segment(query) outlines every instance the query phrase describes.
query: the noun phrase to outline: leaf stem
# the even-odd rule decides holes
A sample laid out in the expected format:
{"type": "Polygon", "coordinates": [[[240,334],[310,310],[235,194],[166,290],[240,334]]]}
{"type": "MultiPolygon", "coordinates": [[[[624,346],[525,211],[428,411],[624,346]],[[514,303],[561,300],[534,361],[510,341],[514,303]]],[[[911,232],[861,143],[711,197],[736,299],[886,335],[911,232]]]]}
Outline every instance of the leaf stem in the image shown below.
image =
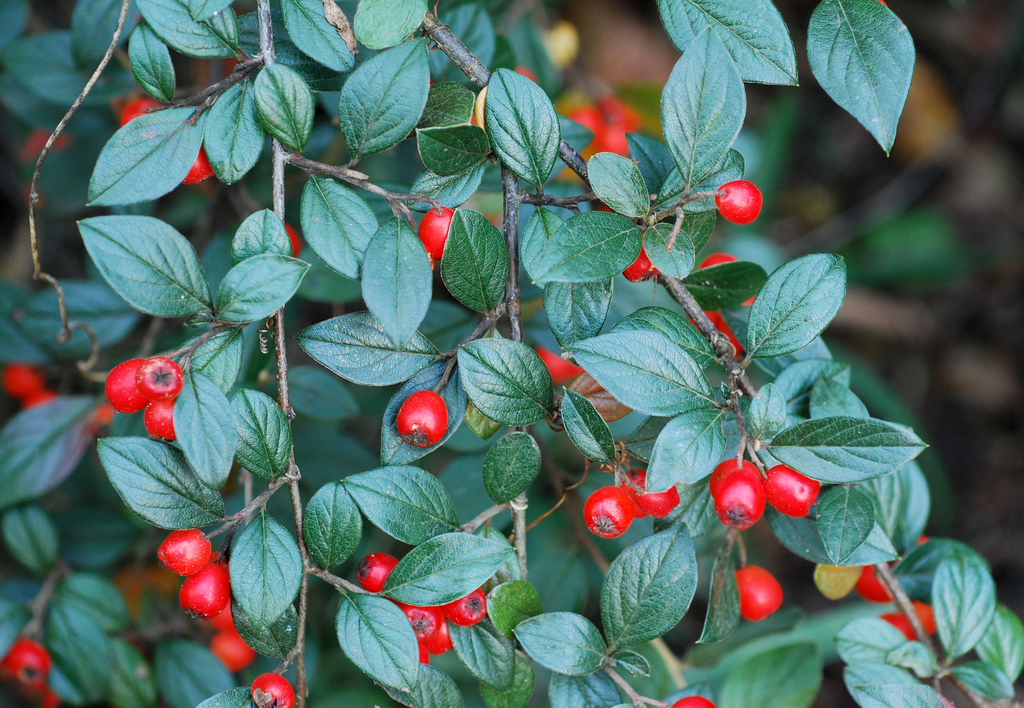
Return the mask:
{"type": "Polygon", "coordinates": [[[611,659],[601,668],[626,694],[635,708],[645,708],[645,706],[654,706],[657,708],[668,708],[668,704],[663,701],[646,697],[641,695],[621,676],[612,667],[615,661],[611,659]]]}

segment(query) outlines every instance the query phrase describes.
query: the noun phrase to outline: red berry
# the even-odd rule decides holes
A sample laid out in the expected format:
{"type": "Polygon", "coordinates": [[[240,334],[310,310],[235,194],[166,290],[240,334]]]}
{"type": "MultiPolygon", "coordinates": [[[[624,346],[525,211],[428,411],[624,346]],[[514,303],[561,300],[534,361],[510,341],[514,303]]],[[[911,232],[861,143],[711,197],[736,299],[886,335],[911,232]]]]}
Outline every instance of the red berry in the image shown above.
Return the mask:
{"type": "Polygon", "coordinates": [[[742,469],[759,476],[757,468],[753,463],[747,460],[738,460],[732,456],[730,458],[718,464],[711,475],[709,486],[710,492],[713,497],[717,494],[718,489],[723,481],[728,475],[737,470],[742,469]]]}
{"type": "Polygon", "coordinates": [[[726,335],[732,345],[735,356],[741,356],[745,349],[736,337],[720,312],[716,311],[709,311],[704,313],[719,332],[726,335]]]}
{"type": "Polygon", "coordinates": [[[612,95],[605,95],[598,99],[598,105],[603,114],[605,124],[604,143],[603,150],[625,156],[629,156],[629,146],[625,133],[634,132],[640,128],[641,123],[639,118],[632,108],[612,95]]]}
{"type": "Polygon", "coordinates": [[[45,385],[45,375],[38,367],[27,364],[9,364],[3,368],[2,375],[0,375],[0,383],[5,391],[11,396],[17,398],[25,398],[43,389],[45,385]]]}
{"type": "Polygon", "coordinates": [[[517,66],[514,70],[518,73],[534,82],[538,81],[536,74],[532,70],[527,67],[523,66],[517,66]]]}
{"type": "Polygon", "coordinates": [[[131,101],[125,105],[120,114],[120,122],[122,127],[132,120],[137,117],[148,113],[150,109],[158,107],[161,105],[158,101],[147,97],[143,97],[131,101]]]}
{"type": "Polygon", "coordinates": [[[295,700],[295,693],[289,682],[283,677],[275,673],[266,673],[259,676],[252,684],[252,694],[253,702],[256,708],[294,708],[295,700]]]}
{"type": "Polygon", "coordinates": [[[91,417],[91,421],[95,428],[102,428],[108,426],[112,423],[115,414],[115,410],[110,404],[102,404],[95,409],[91,417]]]}
{"type": "Polygon", "coordinates": [[[381,591],[387,578],[398,563],[398,559],[385,553],[372,553],[363,558],[357,566],[356,578],[359,585],[369,592],[376,593],[381,591]]]}
{"type": "Polygon", "coordinates": [[[257,652],[247,645],[237,631],[231,629],[218,632],[212,639],[210,643],[210,650],[225,666],[229,671],[236,673],[244,669],[253,663],[257,657],[257,652]]]}
{"type": "Polygon", "coordinates": [[[702,269],[733,262],[737,262],[739,260],[730,254],[718,252],[709,255],[699,264],[698,269],[702,269]]]}
{"type": "Polygon", "coordinates": [[[105,380],[105,392],[107,400],[117,412],[129,414],[137,412],[146,406],[148,400],[138,389],[136,382],[137,371],[147,360],[139,358],[128,360],[113,368],[105,380]]]}
{"type": "Polygon", "coordinates": [[[180,607],[187,613],[194,618],[208,621],[220,614],[228,605],[230,598],[230,581],[228,572],[220,564],[206,564],[198,573],[188,577],[182,585],[179,595],[180,607]]]}
{"type": "Polygon", "coordinates": [[[763,568],[756,566],[749,565],[736,571],[736,580],[739,593],[741,616],[746,620],[756,622],[764,619],[779,609],[783,600],[783,591],[781,586],[772,574],[763,568]]]}
{"type": "Polygon", "coordinates": [[[292,256],[297,258],[300,254],[302,250],[302,241],[297,231],[289,224],[285,222],[285,229],[291,243],[292,251],[292,256]]]}
{"type": "Polygon", "coordinates": [[[152,401],[146,405],[144,416],[144,425],[148,434],[157,439],[172,441],[176,440],[173,420],[174,400],[152,401]]]}
{"type": "Polygon", "coordinates": [[[482,590],[478,588],[468,595],[447,605],[442,606],[442,612],[447,619],[460,626],[472,626],[481,621],[486,614],[486,597],[482,590]]]}
{"type": "Polygon", "coordinates": [[[444,620],[441,609],[437,607],[421,607],[413,606],[402,603],[396,603],[408,618],[418,640],[423,640],[435,634],[444,620]]]}
{"type": "Polygon", "coordinates": [[[52,665],[49,653],[40,643],[22,636],[14,642],[0,663],[0,677],[15,681],[24,686],[36,688],[44,686],[52,665]]]}
{"type": "Polygon", "coordinates": [[[442,621],[435,634],[423,640],[420,645],[431,654],[436,655],[442,654],[452,649],[453,647],[447,622],[442,621]]]}
{"type": "Polygon", "coordinates": [[[630,282],[639,282],[648,280],[653,277],[657,276],[660,272],[652,263],[642,247],[640,252],[635,261],[622,272],[623,276],[630,282]]]}
{"type": "Polygon", "coordinates": [[[924,627],[926,633],[930,635],[935,634],[937,629],[933,609],[931,605],[915,600],[914,599],[913,604],[920,620],[924,627]]]}
{"type": "Polygon", "coordinates": [[[208,564],[211,551],[211,544],[199,529],[172,531],[160,546],[157,553],[160,563],[169,570],[181,576],[190,576],[196,574],[208,564]]]}
{"type": "Polygon", "coordinates": [[[672,708],[717,708],[713,702],[705,698],[698,696],[691,696],[679,700],[672,704],[672,708]]]}
{"type": "Polygon", "coordinates": [[[886,586],[877,578],[874,566],[864,566],[860,576],[855,586],[856,591],[862,598],[871,602],[882,603],[889,603],[894,601],[886,586]]]}
{"type": "Polygon", "coordinates": [[[591,494],[584,505],[584,519],[587,527],[595,534],[603,538],[613,538],[619,536],[627,530],[634,518],[633,503],[628,494],[620,487],[611,486],[600,488],[591,494]]]}
{"type": "Polygon", "coordinates": [[[769,469],[764,484],[764,489],[767,502],[783,514],[794,517],[805,517],[809,512],[810,508],[814,503],[820,490],[820,483],[807,477],[787,466],[779,464],[769,469]]]}
{"type": "Polygon", "coordinates": [[[886,621],[898,630],[910,641],[915,641],[917,637],[912,625],[907,617],[898,613],[887,613],[880,615],[880,619],[886,621]]]}
{"type": "Polygon", "coordinates": [[[760,474],[742,465],[741,467],[725,475],[717,485],[717,493],[713,495],[716,513],[724,524],[743,530],[751,527],[761,518],[765,505],[765,496],[760,474]]]}
{"type": "Polygon", "coordinates": [[[418,237],[422,241],[427,252],[433,261],[441,262],[446,241],[448,237],[451,222],[454,215],[454,210],[443,206],[438,209],[432,208],[425,213],[420,222],[418,229],[418,237]]]}
{"type": "Polygon", "coordinates": [[[202,146],[190,170],[182,182],[182,184],[190,185],[199,183],[214,175],[214,172],[208,160],[205,150],[202,146]]]}
{"type": "Polygon", "coordinates": [[[749,224],[757,218],[761,210],[763,198],[761,193],[756,186],[746,180],[738,180],[721,185],[715,199],[717,208],[724,219],[737,224],[749,224]]]}
{"type": "MultiPolygon", "coordinates": [[[[231,606],[230,602],[221,613],[208,622],[213,629],[220,631],[236,631],[234,626],[231,606]]],[[[210,562],[214,563],[216,559],[211,559],[210,562]]]]}
{"type": "Polygon", "coordinates": [[[405,400],[399,410],[396,421],[398,431],[404,442],[410,445],[423,448],[429,447],[439,442],[445,434],[448,424],[448,413],[443,399],[433,391],[422,390],[414,393],[405,400]]]}
{"type": "Polygon", "coordinates": [[[419,663],[424,664],[429,663],[429,653],[426,647],[423,642],[419,641],[417,643],[418,647],[419,663]]]}
{"type": "Polygon", "coordinates": [[[594,152],[600,152],[604,150],[605,142],[604,138],[605,134],[605,119],[603,113],[596,106],[590,105],[584,105],[574,109],[567,114],[567,117],[585,127],[593,133],[594,137],[590,145],[594,152]]]}
{"type": "Polygon", "coordinates": [[[56,708],[61,704],[61,700],[58,695],[48,688],[45,688],[40,703],[41,708],[56,708]]]}
{"type": "Polygon", "coordinates": [[[183,377],[182,370],[176,362],[165,357],[155,356],[144,361],[137,369],[135,382],[139,392],[151,401],[161,401],[175,398],[181,391],[183,384],[183,377]]]}
{"type": "Polygon", "coordinates": [[[550,374],[554,385],[559,386],[575,378],[583,372],[583,368],[574,364],[570,361],[562,358],[550,350],[540,347],[536,347],[535,351],[544,363],[550,374]]]}
{"type": "MultiPolygon", "coordinates": [[[[621,479],[619,485],[628,495],[633,505],[634,519],[645,518],[648,516],[647,512],[638,505],[637,498],[643,492],[639,492],[627,483],[625,479],[621,479]]],[[[626,472],[626,477],[636,485],[643,489],[645,488],[646,470],[634,469],[626,472]]]]}
{"type": "Polygon", "coordinates": [[[42,405],[57,397],[57,393],[49,389],[42,389],[26,396],[22,400],[22,408],[27,409],[42,405]]]}
{"type": "Polygon", "coordinates": [[[680,501],[678,490],[674,485],[665,491],[657,493],[646,493],[637,495],[636,502],[639,507],[648,515],[654,518],[665,518],[679,505],[680,501]]]}

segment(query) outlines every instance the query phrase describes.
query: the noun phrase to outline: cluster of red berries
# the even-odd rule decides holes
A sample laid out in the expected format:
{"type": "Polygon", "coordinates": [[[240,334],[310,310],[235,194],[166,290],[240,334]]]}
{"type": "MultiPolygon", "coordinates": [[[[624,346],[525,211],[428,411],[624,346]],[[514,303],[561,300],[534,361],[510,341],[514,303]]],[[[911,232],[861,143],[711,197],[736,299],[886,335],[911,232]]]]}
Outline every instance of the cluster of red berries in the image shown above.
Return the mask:
{"type": "Polygon", "coordinates": [[[403,441],[407,444],[422,448],[426,448],[436,444],[442,439],[448,427],[448,412],[443,399],[435,392],[428,390],[420,390],[409,396],[400,407],[396,421],[396,427],[403,441]]]}
{"type": "Polygon", "coordinates": [[[589,104],[580,106],[570,111],[567,116],[574,121],[582,125],[592,132],[594,137],[585,154],[593,154],[601,152],[610,152],[625,156],[629,156],[629,147],[626,137],[627,133],[637,131],[641,126],[641,121],[633,109],[611,94],[599,98],[596,105],[589,104]]]}
{"type": "Polygon", "coordinates": [[[710,490],[718,517],[724,524],[742,530],[750,528],[762,517],[767,502],[783,514],[795,517],[805,517],[814,503],[820,490],[820,483],[807,477],[785,465],[777,465],[769,469],[763,479],[755,464],[745,460],[730,459],[719,464],[712,473],[710,480],[710,490]]]}
{"type": "MultiPolygon", "coordinates": [[[[153,109],[160,107],[161,103],[151,98],[143,97],[131,101],[125,105],[120,114],[120,122],[122,127],[132,120],[148,113],[153,109]]],[[[181,183],[186,185],[196,184],[205,180],[214,175],[214,172],[205,153],[205,148],[201,147],[199,152],[190,170],[181,183]]]]}
{"type": "Polygon", "coordinates": [[[135,413],[145,408],[144,421],[147,432],[154,438],[172,441],[176,439],[173,421],[173,413],[175,401],[183,386],[183,374],[177,363],[165,357],[155,356],[147,359],[131,359],[120,364],[111,371],[105,380],[105,391],[107,399],[115,411],[122,413],[135,413]]]}
{"type": "Polygon", "coordinates": [[[584,521],[590,531],[603,538],[614,538],[624,533],[635,519],[648,517],[665,518],[680,504],[678,489],[674,486],[663,492],[649,493],[645,492],[646,470],[633,469],[627,472],[620,480],[617,485],[599,488],[589,496],[584,506],[584,521]]]}
{"type": "Polygon", "coordinates": [[[47,682],[52,665],[50,654],[42,644],[26,637],[18,637],[0,661],[0,679],[14,684],[19,693],[30,699],[40,701],[42,708],[56,708],[60,703],[60,698],[48,687],[47,682]]]}
{"type": "MultiPolygon", "coordinates": [[[[479,587],[468,595],[446,605],[431,607],[420,607],[394,602],[408,617],[417,639],[420,663],[428,663],[430,655],[440,655],[453,648],[447,622],[466,627],[473,626],[482,620],[487,613],[486,596],[479,587]]],[[[372,553],[363,558],[357,566],[356,579],[360,586],[369,592],[380,593],[389,575],[398,563],[398,559],[386,553],[372,553]]]]}
{"type": "MultiPolygon", "coordinates": [[[[856,592],[864,599],[870,602],[884,604],[893,603],[893,598],[887,587],[878,578],[874,566],[864,566],[855,587],[856,592]]],[[[908,618],[903,613],[883,613],[879,617],[899,630],[908,640],[916,640],[917,636],[908,618]]],[[[936,632],[936,625],[932,606],[914,599],[913,604],[917,614],[927,634],[931,635],[936,632]]],[[[927,541],[927,537],[923,536],[917,541],[919,545],[927,541]]]]}
{"type": "Polygon", "coordinates": [[[41,369],[33,365],[15,363],[4,366],[0,379],[0,383],[7,394],[19,400],[23,409],[31,408],[45,403],[57,396],[56,392],[46,387],[45,375],[41,369]]]}

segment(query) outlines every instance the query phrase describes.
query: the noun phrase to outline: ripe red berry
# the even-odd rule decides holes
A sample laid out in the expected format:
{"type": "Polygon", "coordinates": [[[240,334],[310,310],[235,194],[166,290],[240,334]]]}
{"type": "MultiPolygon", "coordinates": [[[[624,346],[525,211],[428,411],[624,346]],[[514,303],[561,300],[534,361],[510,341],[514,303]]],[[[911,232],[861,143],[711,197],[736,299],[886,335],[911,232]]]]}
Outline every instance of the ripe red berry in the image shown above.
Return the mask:
{"type": "Polygon", "coordinates": [[[535,82],[538,80],[536,75],[530,68],[523,66],[515,66],[515,71],[525,77],[535,82]]]}
{"type": "Polygon", "coordinates": [[[61,699],[57,694],[47,687],[48,688],[44,688],[43,694],[41,699],[40,708],[57,708],[61,703],[61,699]]]}
{"type": "Polygon", "coordinates": [[[419,663],[424,664],[429,663],[429,653],[426,647],[422,641],[418,641],[417,644],[418,647],[419,663]]]}
{"type": "Polygon", "coordinates": [[[583,372],[583,368],[574,364],[570,361],[562,358],[550,350],[540,347],[536,347],[535,351],[544,363],[550,374],[554,385],[559,386],[575,378],[583,372]]]}
{"type": "Polygon", "coordinates": [[[435,634],[439,629],[440,625],[444,623],[444,618],[440,607],[421,607],[413,606],[402,603],[396,603],[408,618],[418,640],[421,641],[435,634]]]}
{"type": "Polygon", "coordinates": [[[781,586],[772,574],[763,568],[756,566],[749,565],[736,571],[736,580],[739,593],[741,616],[746,620],[756,622],[762,620],[775,612],[781,606],[783,599],[783,591],[781,586]]]}
{"type": "Polygon", "coordinates": [[[363,558],[357,566],[356,578],[359,585],[368,592],[377,593],[382,589],[388,576],[398,563],[398,559],[385,553],[372,553],[363,558]]]}
{"type": "Polygon", "coordinates": [[[443,621],[440,625],[436,633],[420,642],[421,647],[427,650],[430,654],[439,655],[451,650],[453,647],[447,622],[443,621]]]}
{"type": "Polygon", "coordinates": [[[820,483],[807,477],[787,466],[779,464],[769,469],[764,484],[764,489],[767,502],[783,514],[794,517],[805,517],[809,512],[810,508],[814,503],[820,490],[820,483]]]}
{"type": "Polygon", "coordinates": [[[174,400],[152,401],[146,405],[144,415],[144,425],[147,432],[151,437],[168,441],[176,440],[173,420],[174,400]]]}
{"type": "Polygon", "coordinates": [[[418,229],[418,237],[422,241],[427,252],[433,261],[440,262],[442,258],[446,241],[448,237],[451,222],[455,211],[444,206],[438,209],[432,208],[425,213],[420,222],[418,229]]]}
{"type": "Polygon", "coordinates": [[[905,615],[897,613],[887,613],[880,615],[880,619],[889,623],[903,634],[907,640],[912,641],[917,639],[916,633],[913,628],[909,620],[905,615]]]}
{"type": "Polygon", "coordinates": [[[57,393],[49,389],[43,389],[32,393],[22,399],[22,408],[27,409],[42,405],[57,397],[57,393]]]}
{"type": "Polygon", "coordinates": [[[698,696],[690,696],[679,700],[672,704],[672,708],[717,708],[713,702],[705,698],[698,696]]]}
{"type": "Polygon", "coordinates": [[[746,180],[738,180],[721,185],[715,199],[717,208],[724,219],[737,224],[749,224],[757,218],[761,210],[763,198],[761,193],[756,186],[746,180]]]}
{"type": "Polygon", "coordinates": [[[228,572],[221,565],[212,563],[206,565],[197,573],[188,577],[182,585],[179,595],[180,607],[193,618],[209,621],[223,611],[230,601],[230,580],[228,572]]]}
{"type": "Polygon", "coordinates": [[[285,229],[291,243],[292,249],[292,256],[297,258],[300,254],[302,250],[302,241],[297,231],[289,224],[285,222],[285,229]]]}
{"type": "Polygon", "coordinates": [[[105,385],[105,392],[107,400],[117,412],[129,414],[137,412],[146,406],[148,400],[138,389],[136,382],[137,372],[146,360],[138,358],[126,361],[113,368],[106,378],[105,385]]]}
{"type": "Polygon", "coordinates": [[[478,588],[468,595],[451,603],[444,605],[441,609],[445,617],[452,622],[461,626],[472,626],[481,621],[486,614],[486,595],[478,588]]]}
{"type": "Polygon", "coordinates": [[[213,176],[214,172],[208,160],[205,150],[202,146],[190,170],[182,182],[182,184],[190,185],[199,183],[213,176]]]}
{"type": "Polygon", "coordinates": [[[157,101],[147,97],[143,97],[131,101],[125,105],[120,114],[120,123],[122,127],[135,118],[145,114],[151,109],[162,105],[157,101]]]}
{"type": "Polygon", "coordinates": [[[864,566],[860,576],[855,586],[856,591],[862,598],[871,602],[882,603],[891,603],[893,599],[886,586],[878,579],[873,566],[864,566]]]}
{"type": "Polygon", "coordinates": [[[40,643],[24,637],[20,637],[12,644],[7,653],[0,662],[0,677],[17,682],[24,686],[36,688],[44,686],[52,665],[49,653],[40,643]]]}
{"type": "Polygon", "coordinates": [[[639,507],[648,515],[654,518],[665,518],[679,505],[680,501],[678,490],[674,485],[664,492],[652,493],[645,493],[637,495],[636,502],[639,507]]]}
{"type": "Polygon", "coordinates": [[[177,530],[170,533],[160,546],[157,553],[160,563],[169,570],[181,576],[190,576],[196,574],[208,564],[211,551],[211,544],[199,529],[177,530]]]}
{"type": "Polygon", "coordinates": [[[151,401],[161,401],[175,398],[181,391],[183,384],[183,376],[182,371],[178,364],[172,360],[161,356],[155,356],[144,361],[138,368],[136,372],[135,382],[139,392],[151,401]]]}
{"type": "Polygon", "coordinates": [[[734,256],[727,253],[718,252],[709,255],[699,264],[698,269],[702,269],[733,262],[737,262],[739,260],[734,256]]]}
{"type": "Polygon", "coordinates": [[[594,136],[592,141],[589,146],[593,152],[599,152],[604,151],[605,143],[605,119],[602,111],[595,106],[591,105],[582,105],[568,112],[567,117],[583,126],[592,132],[594,136]]]}
{"type": "Polygon", "coordinates": [[[0,384],[9,395],[16,398],[25,398],[43,389],[45,385],[45,377],[42,371],[38,367],[27,364],[9,364],[3,368],[2,374],[0,374],[0,384]]]}
{"type": "Polygon", "coordinates": [[[257,657],[257,652],[247,645],[237,631],[232,629],[218,632],[211,640],[209,650],[224,664],[227,669],[233,673],[241,671],[253,663],[257,657]]]}
{"type": "Polygon", "coordinates": [[[915,600],[914,599],[913,604],[920,620],[924,627],[926,633],[930,635],[935,634],[937,628],[935,620],[934,611],[931,605],[915,600]]]}
{"type": "Polygon", "coordinates": [[[448,413],[443,399],[431,390],[422,390],[414,393],[405,400],[399,410],[396,422],[398,431],[404,442],[417,447],[426,448],[438,443],[445,434],[448,424],[448,413]]]}
{"type": "Polygon", "coordinates": [[[717,485],[717,493],[712,495],[715,503],[715,510],[722,523],[743,530],[751,527],[762,517],[765,505],[765,496],[760,474],[742,465],[741,467],[725,475],[717,485]]]}
{"type": "Polygon", "coordinates": [[[640,252],[635,261],[623,271],[623,275],[629,282],[639,282],[648,280],[653,277],[657,276],[660,272],[652,263],[642,247],[640,252]]]}
{"type": "Polygon", "coordinates": [[[266,673],[259,676],[252,684],[252,694],[253,702],[256,708],[294,708],[295,700],[295,693],[289,682],[283,677],[275,673],[266,673]]]}
{"type": "Polygon", "coordinates": [[[609,94],[598,99],[598,105],[604,117],[605,128],[603,138],[603,150],[625,156],[629,156],[629,146],[625,133],[634,132],[640,128],[641,123],[639,118],[632,108],[614,96],[609,94]]]}
{"type": "MultiPolygon", "coordinates": [[[[234,626],[231,606],[230,602],[221,613],[208,622],[213,629],[220,631],[236,631],[234,626]]],[[[210,562],[214,563],[216,559],[211,559],[210,562]]]]}
{"type": "MultiPolygon", "coordinates": [[[[626,493],[629,497],[633,505],[634,519],[645,518],[648,516],[647,512],[638,505],[637,498],[643,492],[639,492],[627,483],[626,479],[620,479],[619,485],[626,493]]],[[[643,489],[645,488],[646,470],[634,469],[626,472],[626,477],[634,484],[643,489]]]]}
{"type": "Polygon", "coordinates": [[[584,505],[584,520],[587,527],[595,534],[603,538],[613,538],[619,536],[627,530],[634,518],[633,503],[629,496],[622,488],[614,486],[600,488],[591,494],[584,505]]]}
{"type": "Polygon", "coordinates": [[[734,456],[718,464],[714,470],[710,478],[709,488],[712,496],[715,496],[723,480],[734,471],[741,469],[747,470],[747,472],[759,475],[757,468],[753,463],[747,460],[737,460],[734,456]]]}

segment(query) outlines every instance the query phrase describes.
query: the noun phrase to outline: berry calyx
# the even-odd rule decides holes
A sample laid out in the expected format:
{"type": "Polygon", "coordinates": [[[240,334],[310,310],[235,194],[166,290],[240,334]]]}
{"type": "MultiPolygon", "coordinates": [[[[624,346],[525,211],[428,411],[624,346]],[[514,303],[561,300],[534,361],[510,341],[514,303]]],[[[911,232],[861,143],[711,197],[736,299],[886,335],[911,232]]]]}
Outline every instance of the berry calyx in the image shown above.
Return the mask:
{"type": "Polygon", "coordinates": [[[672,704],[672,708],[717,708],[713,702],[705,698],[698,696],[690,696],[679,700],[672,704]]]}
{"type": "Polygon", "coordinates": [[[373,593],[381,592],[387,578],[398,563],[398,559],[388,554],[382,553],[372,553],[363,558],[357,566],[356,577],[358,583],[363,589],[373,593]]]}
{"type": "Polygon", "coordinates": [[[716,488],[718,493],[713,493],[715,511],[722,523],[741,530],[749,529],[762,517],[765,505],[765,496],[760,474],[742,465],[741,467],[723,476],[716,488]]]}
{"type": "Polygon", "coordinates": [[[623,276],[630,282],[639,282],[648,280],[653,277],[657,276],[660,272],[652,263],[642,247],[640,252],[635,261],[622,272],[623,276]]]}
{"type": "Polygon", "coordinates": [[[147,359],[137,368],[135,382],[139,392],[150,401],[161,401],[175,398],[181,391],[183,384],[183,376],[182,371],[178,364],[172,360],[165,357],[157,356],[147,359]]]}
{"type": "Polygon", "coordinates": [[[295,693],[289,682],[283,677],[275,673],[265,673],[253,680],[251,693],[254,705],[258,708],[294,708],[295,700],[295,693]]]}
{"type": "Polygon", "coordinates": [[[128,360],[113,368],[106,378],[105,385],[106,398],[115,411],[128,414],[137,412],[146,406],[148,400],[138,389],[136,382],[137,372],[146,360],[139,358],[128,360]]]}
{"type": "Polygon", "coordinates": [[[169,570],[181,576],[187,577],[196,574],[208,564],[211,551],[211,544],[199,529],[172,531],[159,547],[157,554],[160,563],[169,570]]]}
{"type": "Polygon", "coordinates": [[[206,153],[205,148],[201,147],[199,152],[192,165],[186,177],[182,180],[182,184],[191,185],[204,181],[215,174],[210,164],[206,153]]]}
{"type": "Polygon", "coordinates": [[[462,626],[472,626],[481,621],[486,614],[487,607],[486,602],[486,595],[478,588],[468,595],[460,599],[441,607],[444,617],[456,624],[462,626]]]}
{"type": "Polygon", "coordinates": [[[454,215],[454,210],[442,206],[437,209],[431,208],[425,213],[420,222],[417,234],[433,262],[440,262],[443,256],[445,244],[448,238],[451,222],[454,215]]]}
{"type": "Polygon", "coordinates": [[[2,374],[0,374],[0,383],[6,393],[15,398],[23,399],[44,389],[45,383],[45,377],[43,371],[35,366],[27,364],[9,364],[3,368],[2,374]]]}
{"type": "Polygon", "coordinates": [[[233,673],[241,671],[253,663],[257,657],[257,652],[247,645],[235,629],[229,629],[217,633],[211,640],[209,649],[224,664],[227,669],[233,673]]]}
{"type": "Polygon", "coordinates": [[[142,97],[129,102],[125,105],[120,114],[120,123],[122,127],[135,118],[148,113],[150,109],[158,107],[163,104],[153,99],[146,97],[142,97]]]}
{"type": "Polygon", "coordinates": [[[421,607],[413,606],[402,603],[396,603],[401,610],[405,613],[411,624],[418,641],[421,641],[435,634],[439,629],[440,625],[445,622],[440,607],[421,607]]]}
{"type": "Polygon", "coordinates": [[[855,587],[856,592],[864,599],[871,602],[880,603],[889,603],[894,601],[888,589],[877,577],[874,566],[864,566],[855,587]]]}
{"type": "Polygon", "coordinates": [[[739,593],[741,616],[746,620],[756,622],[764,619],[774,613],[781,606],[783,599],[783,591],[781,586],[772,574],[759,566],[749,565],[736,571],[736,580],[739,593]]]}
{"type": "Polygon", "coordinates": [[[285,222],[285,230],[291,243],[292,251],[292,256],[297,258],[302,250],[302,241],[296,229],[289,224],[285,222]]]}
{"type": "Polygon", "coordinates": [[[174,404],[173,399],[163,401],[151,401],[146,405],[144,415],[144,425],[147,432],[151,437],[168,441],[176,440],[173,420],[174,404]]]}
{"type": "Polygon", "coordinates": [[[228,572],[220,564],[210,563],[205,566],[197,573],[188,577],[182,585],[179,595],[181,609],[194,618],[209,621],[218,615],[227,607],[230,600],[230,580],[228,572]]]}
{"type": "Polygon", "coordinates": [[[50,654],[40,643],[22,636],[14,642],[0,663],[0,677],[15,681],[24,686],[36,688],[44,686],[52,665],[50,654]]]}
{"type": "Polygon", "coordinates": [[[811,479],[787,466],[779,464],[767,470],[764,489],[767,502],[780,512],[791,517],[805,517],[816,500],[821,485],[818,481],[811,479]]]}
{"type": "Polygon", "coordinates": [[[564,359],[555,353],[547,349],[540,347],[536,347],[535,351],[544,363],[550,374],[554,385],[559,386],[573,379],[583,372],[583,368],[572,363],[571,361],[564,359]]]}
{"type": "Polygon", "coordinates": [[[437,444],[443,438],[448,426],[448,412],[443,399],[433,391],[422,390],[414,393],[403,402],[398,413],[396,423],[399,434],[406,444],[424,448],[437,444]]]}
{"type": "Polygon", "coordinates": [[[737,180],[722,185],[717,192],[715,199],[716,205],[723,218],[730,222],[743,225],[753,222],[758,216],[761,210],[763,199],[762,195],[758,188],[750,182],[745,180],[737,180]]]}
{"type": "Polygon", "coordinates": [[[431,654],[436,655],[442,654],[452,649],[453,647],[447,622],[443,621],[438,628],[437,632],[431,636],[421,641],[420,646],[431,654]]]}
{"type": "Polygon", "coordinates": [[[57,397],[57,393],[49,389],[43,389],[32,393],[22,399],[22,408],[27,409],[42,405],[57,397]]]}
{"type": "Polygon", "coordinates": [[[603,538],[614,538],[624,533],[628,529],[634,518],[633,503],[629,496],[621,487],[611,486],[600,488],[591,494],[584,505],[584,521],[590,531],[603,538]]]}

